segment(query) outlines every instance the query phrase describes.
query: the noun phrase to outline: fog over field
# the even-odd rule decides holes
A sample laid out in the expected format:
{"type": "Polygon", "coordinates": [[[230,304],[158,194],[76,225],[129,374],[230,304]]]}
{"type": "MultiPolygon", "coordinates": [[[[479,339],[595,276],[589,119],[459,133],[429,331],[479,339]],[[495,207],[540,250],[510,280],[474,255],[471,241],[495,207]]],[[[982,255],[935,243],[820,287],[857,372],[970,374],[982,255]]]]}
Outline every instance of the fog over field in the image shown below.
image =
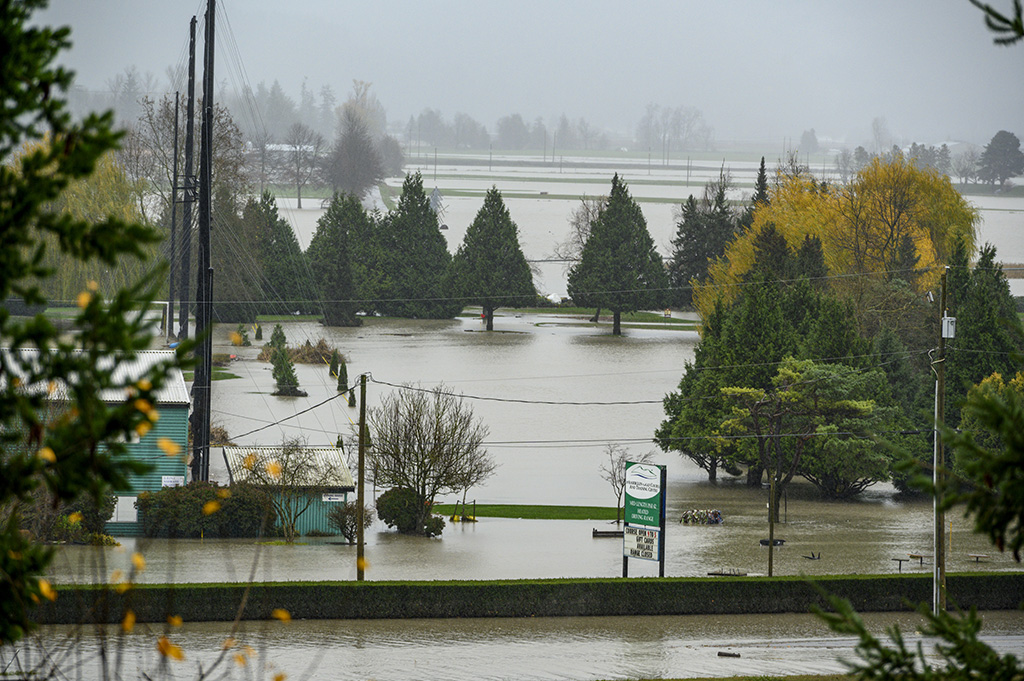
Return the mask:
{"type": "MultiPolygon", "coordinates": [[[[463,111],[493,130],[497,118],[517,112],[526,120],[586,117],[592,125],[614,136],[630,137],[649,103],[699,108],[718,142],[751,140],[781,143],[813,128],[824,143],[871,144],[873,119],[884,119],[894,142],[936,144],[957,139],[984,145],[1000,129],[1022,132],[1024,117],[1024,60],[1020,49],[994,47],[980,11],[964,0],[744,2],[733,0],[705,3],[662,0],[635,4],[608,1],[456,0],[434,3],[394,0],[375,2],[220,0],[218,82],[229,88],[279,81],[287,94],[296,99],[303,81],[315,92],[328,83],[343,101],[354,79],[370,82],[391,123],[400,125],[429,106],[449,116],[463,111]]],[[[190,16],[202,13],[205,2],[139,2],[135,0],[55,0],[39,21],[72,26],[74,46],[64,61],[78,71],[78,84],[88,90],[105,91],[108,81],[131,65],[155,77],[156,95],[171,89],[165,73],[184,62],[190,16]]],[[[1009,13],[1011,0],[995,0],[996,6],[1009,13]]]]}

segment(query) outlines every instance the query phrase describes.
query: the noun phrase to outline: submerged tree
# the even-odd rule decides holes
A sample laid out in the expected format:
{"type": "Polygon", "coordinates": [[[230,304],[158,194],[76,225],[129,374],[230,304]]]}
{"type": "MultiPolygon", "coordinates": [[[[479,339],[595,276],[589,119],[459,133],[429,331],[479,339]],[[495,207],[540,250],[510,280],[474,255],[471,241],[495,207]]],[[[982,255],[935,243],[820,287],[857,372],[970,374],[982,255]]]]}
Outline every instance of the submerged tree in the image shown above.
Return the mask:
{"type": "Polygon", "coordinates": [[[653,452],[647,452],[637,455],[631,455],[627,447],[614,443],[610,443],[605,446],[605,452],[608,458],[600,467],[601,477],[609,483],[615,495],[617,506],[616,524],[621,523],[623,497],[626,481],[626,463],[645,463],[651,461],[653,457],[653,452]]]}
{"type": "Polygon", "coordinates": [[[601,307],[610,309],[613,314],[613,335],[621,335],[621,313],[641,309],[658,307],[664,300],[669,285],[661,257],[657,252],[638,204],[630,197],[626,184],[615,174],[608,201],[591,227],[591,231],[582,252],[580,262],[569,271],[568,291],[576,304],[586,307],[601,307]]]}
{"type": "Polygon", "coordinates": [[[310,272],[317,287],[318,296],[324,313],[324,323],[328,326],[358,326],[362,321],[355,315],[358,309],[351,263],[350,232],[360,233],[368,229],[369,219],[358,200],[350,194],[335,194],[326,211],[317,222],[317,227],[306,252],[310,272]]]}
{"type": "Polygon", "coordinates": [[[423,188],[422,178],[419,173],[406,176],[397,208],[384,218],[376,231],[375,252],[375,268],[379,287],[375,296],[379,298],[377,308],[383,315],[400,317],[441,319],[455,316],[462,308],[461,302],[453,299],[447,285],[450,280],[448,273],[451,257],[444,237],[440,231],[437,217],[423,188]]]}
{"type": "Polygon", "coordinates": [[[416,498],[414,517],[411,525],[416,533],[425,533],[431,507],[437,495],[462,491],[471,475],[481,482],[481,476],[472,474],[479,471],[492,471],[494,464],[483,445],[488,429],[476,419],[471,408],[465,405],[460,397],[447,392],[441,386],[430,391],[407,387],[383,398],[380,406],[369,411],[368,422],[374,438],[367,466],[375,485],[412,491],[416,498]]]}
{"type": "Polygon", "coordinates": [[[532,303],[536,297],[531,271],[519,243],[517,226],[512,220],[497,188],[493,186],[486,194],[483,205],[468,228],[462,244],[453,258],[452,271],[454,282],[451,288],[464,300],[479,303],[482,307],[488,332],[493,330],[493,314],[498,307],[520,306],[532,303]]]}

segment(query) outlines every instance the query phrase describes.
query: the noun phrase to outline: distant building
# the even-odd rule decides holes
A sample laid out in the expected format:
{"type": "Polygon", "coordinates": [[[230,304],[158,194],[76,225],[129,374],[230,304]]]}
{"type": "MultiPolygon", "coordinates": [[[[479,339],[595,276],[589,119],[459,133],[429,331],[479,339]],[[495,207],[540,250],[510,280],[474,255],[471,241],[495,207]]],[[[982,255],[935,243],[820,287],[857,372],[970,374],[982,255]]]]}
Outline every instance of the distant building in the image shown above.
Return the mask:
{"type": "MultiPolygon", "coordinates": [[[[337,534],[336,530],[329,525],[328,514],[331,509],[348,502],[348,494],[355,491],[354,481],[340,449],[332,447],[302,447],[304,455],[310,455],[315,465],[306,479],[299,479],[292,483],[303,503],[309,502],[296,522],[296,532],[302,536],[312,533],[337,534]]],[[[282,459],[282,447],[240,446],[225,446],[223,450],[232,484],[245,483],[258,484],[251,474],[254,465],[263,465],[267,462],[282,459]]]]}

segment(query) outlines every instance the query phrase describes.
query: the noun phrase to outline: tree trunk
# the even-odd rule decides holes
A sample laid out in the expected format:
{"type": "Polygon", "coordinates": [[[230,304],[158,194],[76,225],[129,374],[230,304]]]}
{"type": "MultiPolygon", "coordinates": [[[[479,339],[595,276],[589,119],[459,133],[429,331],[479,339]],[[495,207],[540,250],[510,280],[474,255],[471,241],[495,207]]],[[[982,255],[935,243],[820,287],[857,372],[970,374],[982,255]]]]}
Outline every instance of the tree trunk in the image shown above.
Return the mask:
{"type": "Polygon", "coordinates": [[[493,326],[494,308],[488,307],[484,307],[484,311],[486,318],[486,331],[493,331],[493,326]]]}
{"type": "Polygon", "coordinates": [[[708,468],[708,478],[709,482],[713,483],[717,482],[717,469],[718,467],[717,458],[712,458],[712,459],[708,468]]]}
{"type": "Polygon", "coordinates": [[[302,209],[301,198],[301,184],[297,184],[297,208],[301,210],[302,209]]]}
{"type": "Polygon", "coordinates": [[[752,463],[748,465],[746,482],[747,486],[760,486],[764,471],[763,466],[759,463],[752,463]]]}
{"type": "Polygon", "coordinates": [[[621,315],[620,311],[617,310],[613,312],[613,335],[621,335],[621,330],[620,319],[621,315]]]}

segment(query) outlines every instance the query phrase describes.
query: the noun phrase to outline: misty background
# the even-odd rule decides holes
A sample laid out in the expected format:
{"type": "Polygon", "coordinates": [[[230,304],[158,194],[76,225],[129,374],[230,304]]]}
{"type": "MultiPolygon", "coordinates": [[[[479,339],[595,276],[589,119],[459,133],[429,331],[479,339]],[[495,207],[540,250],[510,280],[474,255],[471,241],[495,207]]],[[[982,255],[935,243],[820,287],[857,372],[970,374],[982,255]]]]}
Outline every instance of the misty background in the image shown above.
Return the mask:
{"type": "MultiPolygon", "coordinates": [[[[446,118],[465,112],[494,133],[499,118],[518,113],[528,123],[540,118],[554,131],[560,117],[583,119],[618,146],[630,144],[649,105],[698,109],[711,132],[711,146],[752,141],[796,147],[803,130],[814,129],[823,146],[872,146],[872,121],[883,119],[895,144],[965,141],[985,145],[996,130],[1024,129],[1024,88],[1007,86],[1024,82],[1024,61],[1019,50],[994,47],[979,10],[963,0],[756,3],[728,0],[712,3],[658,1],[634,4],[606,1],[543,2],[536,0],[477,2],[457,0],[434,3],[399,1],[340,3],[333,0],[219,0],[217,71],[218,88],[227,91],[277,82],[286,95],[298,102],[303,87],[315,94],[328,85],[340,104],[350,94],[354,80],[372,83],[372,91],[386,111],[389,129],[400,131],[426,108],[438,109],[446,118]]],[[[113,80],[133,66],[144,79],[150,98],[174,91],[167,74],[186,60],[190,16],[203,14],[206,2],[139,2],[132,0],[54,0],[38,22],[71,26],[73,47],[60,60],[77,72],[76,85],[86,93],[108,93],[113,80]]],[[[994,5],[1009,12],[1009,0],[994,5]]]]}

